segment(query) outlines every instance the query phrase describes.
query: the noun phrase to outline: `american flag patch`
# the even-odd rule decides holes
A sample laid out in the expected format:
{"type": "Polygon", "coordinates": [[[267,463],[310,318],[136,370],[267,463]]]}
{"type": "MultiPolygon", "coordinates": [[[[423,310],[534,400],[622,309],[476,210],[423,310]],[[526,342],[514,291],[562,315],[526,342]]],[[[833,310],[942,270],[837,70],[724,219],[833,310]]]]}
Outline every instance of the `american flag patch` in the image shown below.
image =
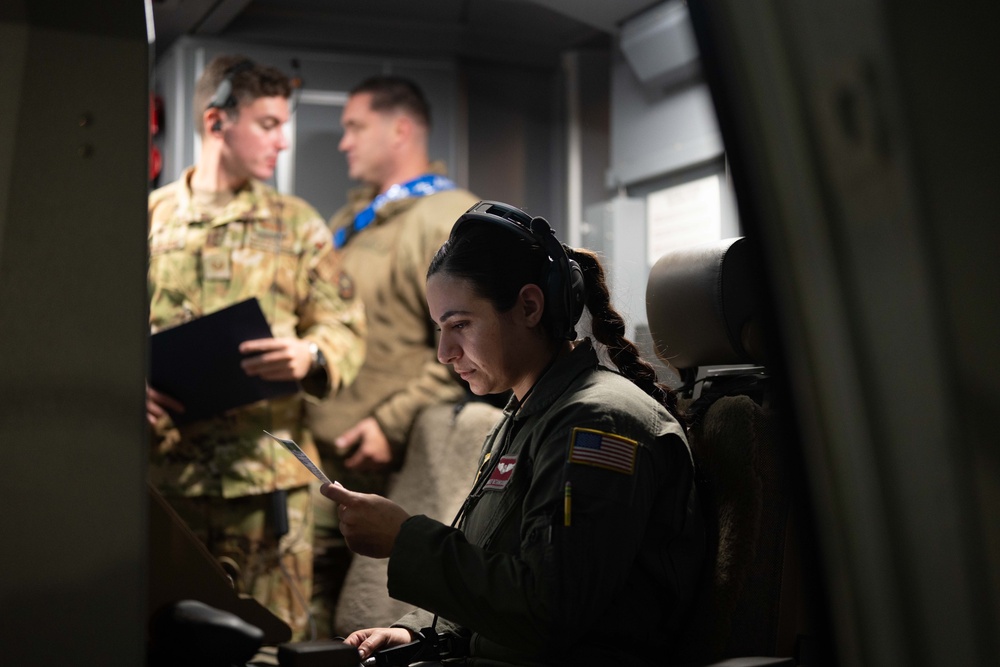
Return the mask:
{"type": "Polygon", "coordinates": [[[635,455],[637,445],[636,441],[612,434],[594,430],[581,428],[574,428],[569,456],[569,462],[595,466],[630,475],[634,471],[635,455]]]}

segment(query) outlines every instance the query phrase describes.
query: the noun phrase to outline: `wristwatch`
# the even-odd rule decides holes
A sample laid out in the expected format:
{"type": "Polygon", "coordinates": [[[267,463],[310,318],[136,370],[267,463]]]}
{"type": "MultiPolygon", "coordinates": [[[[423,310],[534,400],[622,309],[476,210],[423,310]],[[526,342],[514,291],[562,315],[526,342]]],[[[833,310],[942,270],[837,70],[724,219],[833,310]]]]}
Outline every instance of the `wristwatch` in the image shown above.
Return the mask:
{"type": "Polygon", "coordinates": [[[308,375],[314,375],[321,370],[326,371],[326,361],[325,356],[316,342],[309,341],[309,348],[311,363],[308,375]]]}

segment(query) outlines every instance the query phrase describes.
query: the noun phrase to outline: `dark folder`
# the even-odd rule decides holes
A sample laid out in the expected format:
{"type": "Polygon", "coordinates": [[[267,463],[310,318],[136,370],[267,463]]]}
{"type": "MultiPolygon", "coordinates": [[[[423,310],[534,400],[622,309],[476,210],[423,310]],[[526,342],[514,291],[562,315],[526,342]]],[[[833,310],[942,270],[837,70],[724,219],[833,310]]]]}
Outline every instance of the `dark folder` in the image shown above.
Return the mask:
{"type": "Polygon", "coordinates": [[[293,381],[269,381],[247,375],[239,365],[244,357],[239,351],[240,342],[273,336],[256,298],[251,298],[197,319],[157,333],[150,337],[151,355],[150,386],[178,400],[186,408],[183,414],[171,414],[176,424],[182,424],[219,414],[227,410],[262,400],[293,394],[300,390],[300,385],[293,381]]]}

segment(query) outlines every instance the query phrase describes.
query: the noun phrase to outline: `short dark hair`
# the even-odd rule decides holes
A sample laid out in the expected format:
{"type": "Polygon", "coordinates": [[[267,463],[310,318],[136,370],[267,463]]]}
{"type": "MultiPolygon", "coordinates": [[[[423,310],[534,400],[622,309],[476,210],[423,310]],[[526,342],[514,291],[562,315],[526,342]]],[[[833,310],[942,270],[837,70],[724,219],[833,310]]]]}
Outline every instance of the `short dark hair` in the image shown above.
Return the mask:
{"type": "Polygon", "coordinates": [[[196,129],[201,135],[203,114],[225,78],[230,75],[232,86],[231,96],[235,101],[235,106],[223,108],[230,117],[237,116],[239,107],[262,97],[279,97],[290,98],[292,91],[292,85],[288,76],[274,67],[259,64],[242,55],[219,55],[208,63],[195,86],[193,98],[193,110],[196,129]]]}
{"type": "Polygon", "coordinates": [[[403,111],[412,117],[425,127],[429,129],[431,125],[431,114],[429,105],[421,89],[413,81],[403,77],[388,75],[381,75],[368,78],[357,85],[349,92],[351,96],[363,93],[371,94],[371,109],[378,112],[389,111],[403,111]]]}

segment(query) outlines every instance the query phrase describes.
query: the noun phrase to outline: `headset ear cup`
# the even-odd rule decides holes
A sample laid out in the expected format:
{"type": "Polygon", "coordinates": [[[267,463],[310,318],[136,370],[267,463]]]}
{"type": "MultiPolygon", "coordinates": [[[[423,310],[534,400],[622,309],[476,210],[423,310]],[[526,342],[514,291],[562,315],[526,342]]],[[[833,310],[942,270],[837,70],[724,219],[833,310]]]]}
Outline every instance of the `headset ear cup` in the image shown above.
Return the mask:
{"type": "Polygon", "coordinates": [[[551,227],[544,218],[536,217],[531,220],[530,227],[532,232],[541,243],[550,260],[546,282],[546,301],[551,309],[550,320],[556,333],[560,336],[572,340],[576,338],[575,326],[581,317],[586,298],[585,282],[582,270],[577,262],[569,258],[570,249],[558,241],[551,227]]]}
{"type": "Polygon", "coordinates": [[[586,300],[586,291],[583,272],[578,263],[574,260],[564,257],[558,267],[553,267],[553,274],[560,274],[553,288],[560,298],[558,311],[554,313],[553,323],[556,331],[561,337],[571,340],[575,340],[577,336],[575,327],[581,317],[586,300]]]}
{"type": "Polygon", "coordinates": [[[561,267],[557,266],[559,262],[550,260],[545,279],[544,290],[546,309],[554,333],[564,338],[568,328],[573,328],[568,319],[569,315],[566,290],[564,288],[565,282],[561,274],[561,267]]]}
{"type": "Polygon", "coordinates": [[[581,316],[587,299],[585,279],[583,272],[579,264],[575,260],[569,259],[569,288],[567,292],[570,301],[568,309],[570,317],[570,327],[575,327],[581,316]]]}
{"type": "Polygon", "coordinates": [[[586,289],[583,271],[577,262],[563,254],[550,263],[545,283],[545,295],[547,307],[550,313],[550,321],[556,334],[563,338],[575,340],[577,336],[575,326],[581,317],[586,301],[586,289]]]}

